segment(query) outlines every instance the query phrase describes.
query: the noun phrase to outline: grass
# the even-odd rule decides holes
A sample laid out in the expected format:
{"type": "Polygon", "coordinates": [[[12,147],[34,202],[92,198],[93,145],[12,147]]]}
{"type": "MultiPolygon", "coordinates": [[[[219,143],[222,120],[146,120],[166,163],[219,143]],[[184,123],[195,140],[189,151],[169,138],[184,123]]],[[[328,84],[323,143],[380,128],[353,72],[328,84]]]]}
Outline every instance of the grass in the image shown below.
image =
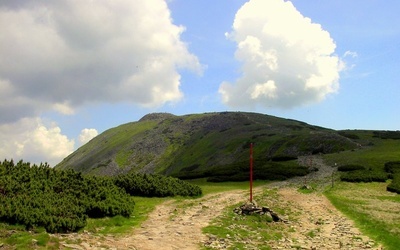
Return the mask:
{"type": "MultiPolygon", "coordinates": [[[[102,235],[112,234],[117,235],[122,235],[129,232],[132,228],[138,226],[147,219],[149,213],[154,210],[155,207],[163,202],[173,199],[177,202],[189,199],[186,197],[160,198],[134,197],[135,207],[133,214],[130,218],[125,218],[121,216],[117,216],[112,218],[92,219],[88,219],[88,225],[81,231],[85,230],[95,234],[102,235]]],[[[237,182],[215,183],[208,183],[205,178],[189,181],[193,184],[199,185],[203,191],[203,195],[218,193],[237,189],[244,190],[249,189],[249,182],[237,182]]],[[[255,181],[253,187],[263,186],[267,183],[264,181],[255,181]]],[[[191,205],[186,202],[186,206],[191,205]]],[[[192,200],[197,198],[188,198],[192,200]]]]}
{"type": "Polygon", "coordinates": [[[317,188],[317,184],[316,183],[312,183],[309,185],[304,185],[297,189],[297,191],[304,194],[308,194],[316,192],[317,188]]]}
{"type": "Polygon", "coordinates": [[[368,169],[379,170],[383,171],[385,162],[394,161],[400,160],[399,152],[399,148],[400,140],[395,140],[387,139],[383,140],[378,138],[373,138],[372,135],[373,135],[372,131],[351,131],[360,137],[360,142],[364,143],[362,147],[358,149],[341,152],[332,154],[324,155],[324,161],[333,166],[336,162],[337,166],[344,165],[354,164],[363,166],[368,169]]]}
{"type": "MultiPolygon", "coordinates": [[[[197,185],[201,187],[203,191],[203,195],[214,193],[229,191],[238,189],[243,190],[249,189],[251,187],[250,186],[249,182],[222,182],[218,183],[212,182],[207,182],[206,178],[198,179],[188,181],[191,183],[197,185]]],[[[257,180],[253,182],[253,188],[264,185],[268,182],[264,181],[257,180]]]]}
{"type": "Polygon", "coordinates": [[[121,216],[117,216],[110,218],[93,219],[89,219],[86,227],[81,230],[82,231],[86,230],[92,233],[101,234],[99,235],[114,234],[121,235],[130,231],[134,227],[138,226],[147,219],[149,213],[154,210],[156,206],[167,200],[172,198],[154,198],[138,197],[134,197],[135,207],[133,213],[130,218],[126,218],[121,216]]]}
{"type": "MultiPolygon", "coordinates": [[[[389,182],[378,183],[374,182],[370,183],[356,183],[338,182],[333,189],[331,189],[325,193],[334,206],[356,222],[358,228],[364,233],[376,241],[380,242],[388,249],[397,249],[400,244],[400,196],[386,191],[386,188],[389,182]]],[[[384,163],[391,161],[396,161],[400,160],[399,149],[400,140],[384,139],[373,137],[373,131],[352,131],[350,132],[358,137],[358,141],[362,145],[359,149],[332,154],[324,156],[325,162],[331,165],[337,164],[338,166],[353,164],[364,166],[366,170],[384,172],[384,163]]]]}
{"type": "Polygon", "coordinates": [[[124,167],[128,164],[128,160],[131,152],[122,150],[120,150],[116,155],[115,160],[119,167],[123,168],[124,167]]]}
{"type": "MultiPolygon", "coordinates": [[[[117,216],[112,218],[88,219],[88,223],[86,227],[81,230],[82,231],[86,230],[92,233],[101,234],[99,235],[114,234],[121,235],[130,231],[134,227],[138,226],[147,219],[149,213],[153,211],[157,205],[168,200],[175,199],[177,202],[188,199],[187,197],[161,198],[134,197],[135,207],[132,216],[129,218],[125,218],[121,216],[117,216]]],[[[199,185],[202,189],[204,195],[239,189],[244,190],[249,188],[249,182],[237,182],[215,183],[208,183],[205,178],[189,181],[193,184],[199,185]]],[[[255,181],[253,187],[258,187],[267,183],[264,181],[255,181]]],[[[197,198],[188,198],[192,200],[197,198]]]]}
{"type": "MultiPolygon", "coordinates": [[[[225,242],[227,249],[271,249],[266,242],[272,240],[278,240],[282,238],[287,230],[287,225],[280,223],[270,223],[270,217],[258,215],[243,216],[233,213],[232,210],[243,204],[235,204],[235,205],[227,207],[224,211],[222,215],[213,220],[209,226],[203,228],[203,232],[215,238],[220,242],[225,242]]],[[[276,202],[279,198],[276,190],[265,189],[257,198],[260,204],[266,201],[271,204],[275,200],[276,202]]],[[[283,207],[280,209],[273,204],[276,210],[284,211],[283,207]]],[[[212,246],[205,246],[204,249],[212,249],[212,246]]]]}
{"type": "MultiPolygon", "coordinates": [[[[387,183],[354,183],[336,182],[334,187],[324,193],[336,207],[354,221],[359,229],[376,241],[381,243],[388,249],[397,249],[400,244],[400,196],[386,191],[387,183]]],[[[268,224],[265,217],[255,216],[239,216],[232,213],[232,209],[236,206],[227,207],[223,215],[214,220],[211,225],[205,228],[204,232],[215,236],[219,239],[223,239],[236,249],[244,249],[249,247],[246,241],[250,240],[254,246],[250,246],[259,249],[270,249],[265,245],[268,240],[278,240],[291,230],[278,223],[268,224]]],[[[400,140],[384,140],[373,138],[371,131],[353,131],[358,135],[363,146],[359,149],[332,154],[324,155],[325,162],[331,165],[335,163],[339,165],[356,164],[364,166],[368,169],[383,171],[384,163],[390,161],[399,161],[400,157],[398,151],[400,140]]],[[[159,204],[171,198],[149,198],[135,197],[135,207],[133,215],[129,218],[118,216],[113,218],[97,219],[88,219],[88,225],[82,229],[100,235],[113,234],[120,235],[129,232],[132,228],[138,226],[147,219],[148,214],[159,204]]],[[[0,243],[19,249],[59,249],[58,239],[49,235],[39,229],[33,232],[28,232],[22,227],[5,225],[0,223],[0,243]]],[[[239,189],[244,190],[249,189],[249,182],[236,182],[210,183],[203,179],[189,181],[201,187],[204,195],[239,189]]],[[[266,200],[270,203],[277,198],[276,191],[270,190],[264,192],[256,201],[266,200]]],[[[277,213],[290,213],[290,211],[282,209],[272,204],[277,213]]],[[[266,181],[255,181],[254,187],[265,185],[266,181]]],[[[315,235],[316,231],[309,231],[310,239],[315,235]]],[[[125,155],[121,154],[121,162],[125,162],[125,155]]],[[[311,190],[298,190],[302,193],[307,193],[311,190]]],[[[200,148],[205,148],[209,146],[205,143],[200,148]]],[[[133,135],[140,131],[132,131],[133,135]]],[[[185,199],[179,197],[175,200],[185,199]]],[[[121,137],[117,141],[125,139],[121,137]]]]}
{"type": "Polygon", "coordinates": [[[312,238],[316,237],[319,231],[318,229],[316,230],[311,230],[305,234],[310,238],[312,238]]]}
{"type": "Polygon", "coordinates": [[[125,165],[128,158],[128,152],[123,150],[126,149],[126,145],[130,143],[131,139],[146,130],[153,128],[157,123],[153,121],[146,121],[139,123],[129,123],[107,130],[100,135],[92,139],[91,143],[87,143],[67,157],[55,167],[61,169],[72,168],[78,171],[86,172],[95,171],[93,170],[83,168],[82,166],[89,166],[100,162],[106,165],[110,162],[105,163],[100,159],[104,159],[103,155],[106,155],[110,152],[114,152],[117,148],[123,152],[119,155],[117,160],[119,164],[125,165]],[[85,163],[80,162],[85,155],[90,156],[83,162],[85,163]],[[69,159],[74,159],[67,163],[66,163],[69,159]],[[80,165],[75,166],[79,161],[80,165]]]}
{"type": "MultiPolygon", "coordinates": [[[[92,219],[88,219],[86,228],[81,229],[81,232],[86,231],[99,235],[106,235],[110,234],[117,235],[122,235],[129,232],[134,227],[138,227],[141,223],[147,219],[149,213],[153,211],[157,205],[168,200],[173,199],[177,200],[186,199],[185,197],[167,198],[156,198],[134,197],[135,204],[135,208],[131,217],[127,218],[120,216],[110,218],[92,219]]],[[[18,249],[30,249],[34,248],[43,249],[59,249],[59,242],[57,238],[49,235],[42,229],[37,229],[32,232],[27,232],[23,226],[13,226],[6,224],[0,223],[0,243],[11,246],[18,249]]],[[[238,189],[244,190],[249,188],[249,182],[217,183],[209,183],[204,179],[190,181],[202,187],[204,195],[238,189]]],[[[265,182],[259,181],[255,181],[254,186],[255,187],[265,184],[265,182]]]]}
{"type": "MultiPolygon", "coordinates": [[[[133,214],[128,218],[117,216],[110,218],[92,219],[88,219],[86,227],[80,230],[90,232],[94,234],[101,235],[113,234],[114,235],[122,235],[131,231],[133,227],[137,227],[144,221],[147,219],[149,213],[159,204],[171,198],[151,198],[135,197],[135,208],[133,214]]],[[[59,249],[59,239],[56,237],[49,234],[42,228],[38,228],[32,231],[27,232],[23,226],[17,226],[0,223],[0,244],[2,243],[16,249],[28,250],[29,249],[59,249]]]]}
{"type": "Polygon", "coordinates": [[[335,207],[345,214],[354,221],[359,229],[374,240],[381,243],[389,250],[396,250],[400,244],[400,196],[386,191],[386,183],[352,183],[338,182],[333,189],[331,189],[325,192],[325,194],[335,207]]]}
{"type": "Polygon", "coordinates": [[[0,223],[0,245],[4,244],[5,249],[8,249],[6,245],[12,246],[16,249],[26,250],[35,249],[48,249],[50,250],[55,249],[59,249],[59,241],[57,237],[52,236],[45,232],[44,228],[36,228],[31,231],[26,231],[24,226],[14,225],[9,225],[4,223],[0,223]]]}

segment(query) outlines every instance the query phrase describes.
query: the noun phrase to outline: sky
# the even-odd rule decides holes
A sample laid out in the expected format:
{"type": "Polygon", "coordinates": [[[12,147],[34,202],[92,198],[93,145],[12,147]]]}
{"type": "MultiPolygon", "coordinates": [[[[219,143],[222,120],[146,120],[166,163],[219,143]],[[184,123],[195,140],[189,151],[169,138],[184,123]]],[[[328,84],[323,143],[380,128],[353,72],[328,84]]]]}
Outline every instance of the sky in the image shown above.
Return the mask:
{"type": "Polygon", "coordinates": [[[52,167],[92,138],[108,129],[129,122],[137,121],[146,114],[154,112],[165,112],[181,115],[206,112],[239,111],[254,112],[303,121],[313,125],[336,129],[400,130],[399,106],[400,32],[399,0],[355,0],[318,1],[300,0],[215,0],[99,0],[95,1],[61,0],[55,1],[35,0],[1,0],[0,7],[0,159],[25,160],[33,163],[48,162],[52,167]]]}

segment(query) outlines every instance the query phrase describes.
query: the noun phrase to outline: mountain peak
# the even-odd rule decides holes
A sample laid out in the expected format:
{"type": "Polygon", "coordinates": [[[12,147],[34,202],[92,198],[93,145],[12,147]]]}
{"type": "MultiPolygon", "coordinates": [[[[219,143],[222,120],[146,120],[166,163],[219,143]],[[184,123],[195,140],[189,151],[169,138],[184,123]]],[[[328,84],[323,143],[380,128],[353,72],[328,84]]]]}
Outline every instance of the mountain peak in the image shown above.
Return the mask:
{"type": "Polygon", "coordinates": [[[66,169],[72,169],[85,173],[99,175],[114,175],[126,173],[130,171],[173,175],[185,170],[198,171],[204,171],[219,166],[244,162],[248,160],[248,146],[250,142],[255,143],[256,147],[254,157],[263,163],[276,159],[294,159],[299,156],[320,153],[331,153],[356,148],[356,144],[348,138],[342,136],[334,130],[313,126],[303,122],[276,117],[263,114],[242,112],[213,112],[215,113],[193,114],[178,116],[168,113],[151,113],[144,116],[137,122],[133,122],[121,125],[103,132],[59,163],[55,168],[66,169]]]}
{"type": "Polygon", "coordinates": [[[170,113],[163,113],[159,112],[161,113],[151,113],[147,114],[140,119],[139,122],[144,121],[153,120],[157,120],[159,121],[174,117],[176,116],[170,113]]]}

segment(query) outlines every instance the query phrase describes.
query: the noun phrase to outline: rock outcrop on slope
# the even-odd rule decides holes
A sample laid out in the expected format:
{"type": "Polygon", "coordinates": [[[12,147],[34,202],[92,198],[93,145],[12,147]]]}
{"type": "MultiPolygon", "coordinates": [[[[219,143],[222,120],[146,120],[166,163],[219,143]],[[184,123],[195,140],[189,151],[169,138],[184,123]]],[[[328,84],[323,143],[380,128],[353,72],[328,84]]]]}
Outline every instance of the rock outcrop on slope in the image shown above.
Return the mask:
{"type": "Polygon", "coordinates": [[[172,175],[183,172],[204,171],[212,167],[248,160],[249,143],[255,143],[254,158],[268,161],[280,161],[294,159],[302,155],[333,153],[356,148],[358,144],[334,130],[314,126],[303,122],[256,113],[236,112],[218,112],[214,113],[194,114],[178,116],[167,113],[154,113],[146,115],[138,121],[125,124],[105,131],[74,152],[57,165],[56,168],[63,169],[72,169],[89,174],[111,176],[132,171],[146,173],[154,173],[172,175]]]}

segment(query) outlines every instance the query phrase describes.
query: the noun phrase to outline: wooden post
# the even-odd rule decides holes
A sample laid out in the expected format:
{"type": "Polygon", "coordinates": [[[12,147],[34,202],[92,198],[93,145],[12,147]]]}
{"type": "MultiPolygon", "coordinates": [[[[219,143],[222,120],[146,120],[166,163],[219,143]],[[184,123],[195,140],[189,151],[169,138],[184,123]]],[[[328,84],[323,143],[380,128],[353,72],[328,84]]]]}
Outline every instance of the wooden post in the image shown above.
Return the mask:
{"type": "Polygon", "coordinates": [[[337,164],[335,162],[334,166],[335,164],[335,168],[332,172],[332,178],[331,176],[332,180],[332,189],[334,186],[334,173],[337,169],[336,168],[337,164]]]}
{"type": "Polygon", "coordinates": [[[252,202],[253,198],[253,194],[252,190],[253,186],[253,143],[250,143],[250,202],[252,202]]]}

